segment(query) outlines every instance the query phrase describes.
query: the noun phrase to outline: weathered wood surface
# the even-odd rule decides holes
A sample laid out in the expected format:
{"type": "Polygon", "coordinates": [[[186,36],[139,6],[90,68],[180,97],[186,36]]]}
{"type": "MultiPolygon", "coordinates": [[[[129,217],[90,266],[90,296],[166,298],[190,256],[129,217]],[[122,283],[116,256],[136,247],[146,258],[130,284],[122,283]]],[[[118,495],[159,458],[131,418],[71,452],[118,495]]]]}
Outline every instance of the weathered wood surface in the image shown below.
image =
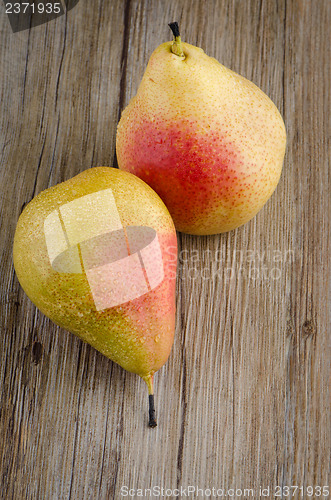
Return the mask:
{"type": "Polygon", "coordinates": [[[0,74],[1,250],[0,433],[1,494],[4,499],[120,499],[122,484],[132,488],[196,486],[203,488],[255,488],[271,486],[270,499],[276,485],[328,485],[329,455],[329,376],[327,288],[328,282],[328,183],[327,148],[330,82],[330,42],[331,6],[330,0],[125,0],[82,0],[71,12],[47,24],[13,35],[1,3],[0,10],[0,74]],[[178,236],[181,254],[178,276],[178,305],[176,338],[171,357],[156,378],[156,401],[159,425],[154,431],[147,427],[147,397],[144,383],[49,321],[27,300],[14,274],[11,251],[15,225],[24,203],[46,188],[71,177],[90,166],[115,164],[115,129],[121,111],[135,93],[152,49],[171,37],[166,23],[179,20],[184,40],[197,45],[229,67],[254,81],[274,100],[284,116],[288,133],[288,146],[282,179],[273,197],[253,221],[228,234],[211,237],[178,236]]]}

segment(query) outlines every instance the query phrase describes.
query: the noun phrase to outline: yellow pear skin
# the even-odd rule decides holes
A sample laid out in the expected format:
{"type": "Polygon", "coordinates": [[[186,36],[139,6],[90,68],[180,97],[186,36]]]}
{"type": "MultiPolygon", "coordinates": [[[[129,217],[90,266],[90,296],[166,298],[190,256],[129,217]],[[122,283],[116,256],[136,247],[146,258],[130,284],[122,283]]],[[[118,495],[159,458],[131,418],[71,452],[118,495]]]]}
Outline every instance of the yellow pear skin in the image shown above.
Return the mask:
{"type": "Polygon", "coordinates": [[[137,93],[122,114],[117,131],[116,147],[119,168],[137,175],[151,186],[161,196],[172,216],[177,230],[195,235],[222,233],[233,229],[245,223],[255,216],[274,192],[281,174],[286,144],[286,134],[283,120],[275,105],[256,85],[222,65],[215,59],[206,55],[202,49],[181,41],[178,30],[172,26],[176,40],[161,44],[151,56],[137,93]]]}
{"type": "MultiPolygon", "coordinates": [[[[177,245],[175,228],[169,212],[157,194],[144,182],[131,174],[107,167],[99,167],[89,169],[69,180],[42,192],[26,206],[19,219],[15,233],[13,253],[15,270],[21,286],[34,304],[47,316],[57,324],[75,334],[127,370],[141,376],[147,383],[150,395],[153,395],[153,375],[167,361],[173,342],[175,323],[175,288],[177,245]]],[[[156,425],[152,396],[150,402],[150,426],[156,425]]]]}

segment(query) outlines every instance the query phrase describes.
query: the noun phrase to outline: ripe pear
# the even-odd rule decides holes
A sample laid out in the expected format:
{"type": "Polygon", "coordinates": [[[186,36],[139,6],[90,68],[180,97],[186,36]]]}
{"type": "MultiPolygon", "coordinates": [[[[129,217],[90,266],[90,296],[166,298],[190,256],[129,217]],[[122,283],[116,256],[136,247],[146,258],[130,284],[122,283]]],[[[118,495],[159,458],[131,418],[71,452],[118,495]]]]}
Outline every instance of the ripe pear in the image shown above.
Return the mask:
{"type": "Polygon", "coordinates": [[[174,34],[174,41],[161,44],[151,56],[136,96],[130,102],[122,114],[117,131],[116,147],[119,168],[137,175],[151,186],[161,196],[172,216],[177,230],[195,235],[222,233],[233,229],[249,221],[262,208],[277,186],[281,173],[286,143],[286,131],[281,115],[271,100],[253,83],[222,65],[215,59],[206,55],[202,49],[181,41],[177,23],[170,24],[174,34]]]}
{"type": "Polygon", "coordinates": [[[15,234],[13,254],[16,273],[22,287],[33,303],[55,323],[75,334],[127,370],[141,376],[147,384],[149,390],[150,412],[150,426],[156,426],[153,393],[153,375],[167,361],[173,342],[175,322],[175,285],[177,250],[176,232],[170,215],[161,199],[148,185],[133,175],[114,168],[99,167],[89,169],[69,180],[42,192],[27,205],[19,218],[15,234]]]}

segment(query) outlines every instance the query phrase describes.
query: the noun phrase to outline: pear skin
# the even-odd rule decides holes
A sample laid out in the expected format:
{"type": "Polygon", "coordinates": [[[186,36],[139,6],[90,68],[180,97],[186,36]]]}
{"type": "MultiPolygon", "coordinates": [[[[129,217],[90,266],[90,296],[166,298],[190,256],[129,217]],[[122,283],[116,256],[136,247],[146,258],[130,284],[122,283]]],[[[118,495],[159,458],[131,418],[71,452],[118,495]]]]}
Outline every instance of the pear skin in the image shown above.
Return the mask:
{"type": "MultiPolygon", "coordinates": [[[[55,323],[75,334],[127,370],[141,376],[148,383],[149,395],[153,395],[153,375],[167,361],[173,342],[175,323],[175,287],[177,248],[176,232],[170,214],[157,194],[144,182],[131,174],[107,167],[98,167],[89,169],[69,180],[42,192],[26,206],[19,219],[15,233],[13,253],[15,270],[21,286],[34,304],[55,323]]],[[[150,425],[155,426],[154,402],[150,397],[150,425]]]]}
{"type": "Polygon", "coordinates": [[[117,130],[116,148],[119,168],[137,175],[151,186],[164,201],[172,216],[178,231],[197,235],[222,233],[233,229],[245,223],[257,214],[275,190],[281,174],[286,144],[286,133],[283,120],[275,105],[256,85],[222,65],[215,59],[206,55],[202,49],[181,41],[178,31],[172,25],[176,41],[161,44],[152,54],[137,93],[123,112],[117,130]]]}

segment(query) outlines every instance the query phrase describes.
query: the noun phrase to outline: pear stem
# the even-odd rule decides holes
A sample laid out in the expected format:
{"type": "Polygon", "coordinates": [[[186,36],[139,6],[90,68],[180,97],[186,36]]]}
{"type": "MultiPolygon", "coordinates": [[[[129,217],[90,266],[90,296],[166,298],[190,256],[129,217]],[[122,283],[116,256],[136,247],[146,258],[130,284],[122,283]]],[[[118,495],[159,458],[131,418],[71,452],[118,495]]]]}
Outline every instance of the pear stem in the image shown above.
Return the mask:
{"type": "Polygon", "coordinates": [[[154,397],[154,390],[153,375],[149,375],[145,377],[143,377],[148,387],[149,397],[149,426],[152,427],[156,427],[157,425],[156,414],[155,410],[154,397]]]}
{"type": "Polygon", "coordinates": [[[180,57],[184,57],[184,54],[182,48],[182,44],[179,29],[178,23],[177,22],[173,22],[169,24],[169,26],[172,31],[174,37],[174,41],[171,48],[172,52],[176,55],[180,57]]]}
{"type": "Polygon", "coordinates": [[[154,400],[154,396],[153,394],[149,394],[149,427],[151,427],[153,428],[157,426],[156,414],[155,409],[154,400]]]}

